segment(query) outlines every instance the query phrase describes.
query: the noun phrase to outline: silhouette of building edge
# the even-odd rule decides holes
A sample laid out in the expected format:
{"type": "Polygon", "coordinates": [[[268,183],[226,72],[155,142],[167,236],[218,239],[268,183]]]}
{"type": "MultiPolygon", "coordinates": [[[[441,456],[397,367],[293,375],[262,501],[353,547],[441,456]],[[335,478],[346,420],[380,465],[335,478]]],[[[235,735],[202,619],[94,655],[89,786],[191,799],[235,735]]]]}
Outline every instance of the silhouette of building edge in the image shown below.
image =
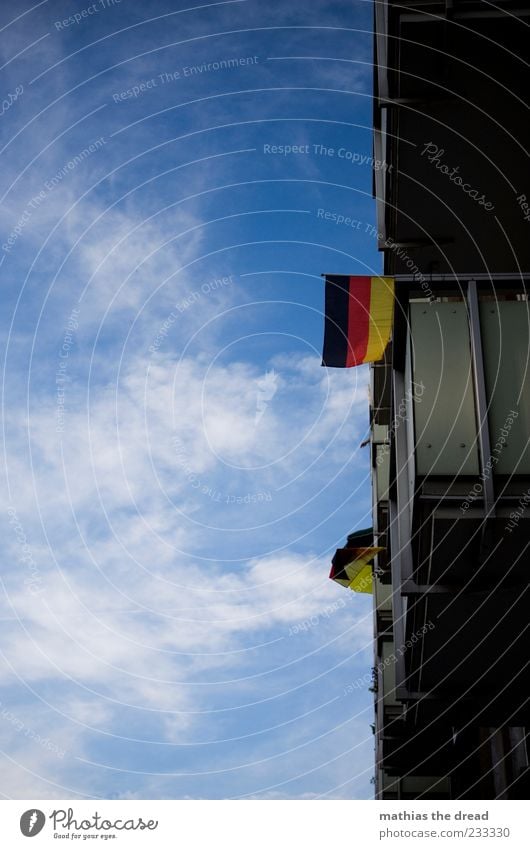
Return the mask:
{"type": "Polygon", "coordinates": [[[530,792],[527,728],[530,724],[530,300],[530,182],[528,178],[529,10],[523,3],[446,0],[397,2],[377,0],[374,5],[374,193],[378,215],[373,235],[384,255],[384,275],[396,277],[396,296],[393,338],[383,361],[372,364],[370,409],[374,544],[386,548],[374,560],[374,668],[376,773],[375,784],[377,799],[521,799],[530,792]]]}

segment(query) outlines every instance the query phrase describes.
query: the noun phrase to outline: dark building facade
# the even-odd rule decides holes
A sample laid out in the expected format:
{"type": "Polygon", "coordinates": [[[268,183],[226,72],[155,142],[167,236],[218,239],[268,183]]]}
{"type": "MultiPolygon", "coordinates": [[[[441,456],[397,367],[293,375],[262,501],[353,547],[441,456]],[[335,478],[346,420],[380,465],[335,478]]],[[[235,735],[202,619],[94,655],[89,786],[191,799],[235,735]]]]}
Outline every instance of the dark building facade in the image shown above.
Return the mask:
{"type": "Polygon", "coordinates": [[[396,301],[393,339],[383,361],[371,367],[371,446],[375,543],[386,548],[375,561],[374,619],[375,639],[374,680],[376,719],[376,796],[381,799],[527,798],[529,793],[530,639],[530,187],[527,145],[530,87],[528,30],[530,9],[522,3],[463,0],[375,1],[374,158],[387,164],[374,173],[379,249],[384,252],[384,274],[396,278],[396,301]]]}

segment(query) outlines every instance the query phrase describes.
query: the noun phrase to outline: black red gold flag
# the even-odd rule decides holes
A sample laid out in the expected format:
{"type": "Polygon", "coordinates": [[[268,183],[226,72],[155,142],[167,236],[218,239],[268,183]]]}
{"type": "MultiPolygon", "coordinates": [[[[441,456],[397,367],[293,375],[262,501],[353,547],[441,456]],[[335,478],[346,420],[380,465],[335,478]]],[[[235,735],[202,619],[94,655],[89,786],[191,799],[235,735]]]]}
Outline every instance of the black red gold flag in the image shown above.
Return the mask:
{"type": "Polygon", "coordinates": [[[325,324],[322,366],[346,368],[382,359],[386,347],[390,339],[392,329],[394,301],[394,277],[345,276],[327,276],[325,286],[325,324]]]}

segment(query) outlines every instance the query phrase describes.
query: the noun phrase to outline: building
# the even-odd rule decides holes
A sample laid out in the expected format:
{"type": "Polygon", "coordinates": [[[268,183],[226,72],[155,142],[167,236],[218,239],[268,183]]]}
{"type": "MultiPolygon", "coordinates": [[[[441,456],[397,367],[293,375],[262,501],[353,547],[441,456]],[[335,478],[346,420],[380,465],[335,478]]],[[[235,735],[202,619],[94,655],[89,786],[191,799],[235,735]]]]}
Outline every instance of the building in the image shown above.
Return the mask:
{"type": "Polygon", "coordinates": [[[529,791],[530,657],[530,185],[526,133],[529,99],[529,8],[518,2],[461,0],[375,0],[374,161],[386,164],[373,172],[379,248],[384,252],[384,273],[397,279],[393,341],[382,361],[371,366],[371,447],[375,544],[386,546],[376,561],[374,598],[376,747],[376,796],[380,799],[527,799],[529,791]]]}

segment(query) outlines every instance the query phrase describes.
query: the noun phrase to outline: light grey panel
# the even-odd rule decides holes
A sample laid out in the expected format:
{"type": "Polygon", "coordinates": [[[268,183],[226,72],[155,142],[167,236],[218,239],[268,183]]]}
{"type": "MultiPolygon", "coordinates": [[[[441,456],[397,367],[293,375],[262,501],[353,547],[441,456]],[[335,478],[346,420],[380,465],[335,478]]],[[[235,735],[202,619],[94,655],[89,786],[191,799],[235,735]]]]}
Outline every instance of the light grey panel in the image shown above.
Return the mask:
{"type": "Polygon", "coordinates": [[[383,641],[381,655],[383,689],[383,701],[384,707],[397,703],[395,691],[396,686],[395,673],[395,664],[394,641],[383,641]]]}
{"type": "Polygon", "coordinates": [[[502,474],[530,474],[530,449],[527,443],[530,433],[530,306],[529,302],[504,301],[499,303],[483,302],[480,306],[481,323],[489,413],[490,437],[492,456],[499,461],[492,465],[493,471],[502,474]],[[512,416],[512,410],[519,415],[512,416]]]}
{"type": "Polygon", "coordinates": [[[392,611],[392,588],[390,584],[382,584],[380,580],[376,577],[374,581],[375,599],[375,603],[378,610],[385,610],[392,611]]]}
{"type": "Polygon", "coordinates": [[[410,309],[413,367],[414,406],[416,453],[416,471],[419,476],[438,475],[475,475],[479,472],[476,422],[467,312],[464,302],[448,303],[411,303],[410,309]]]}
{"type": "Polygon", "coordinates": [[[390,466],[390,447],[388,444],[376,445],[376,474],[377,502],[388,499],[389,476],[390,466]]]}

